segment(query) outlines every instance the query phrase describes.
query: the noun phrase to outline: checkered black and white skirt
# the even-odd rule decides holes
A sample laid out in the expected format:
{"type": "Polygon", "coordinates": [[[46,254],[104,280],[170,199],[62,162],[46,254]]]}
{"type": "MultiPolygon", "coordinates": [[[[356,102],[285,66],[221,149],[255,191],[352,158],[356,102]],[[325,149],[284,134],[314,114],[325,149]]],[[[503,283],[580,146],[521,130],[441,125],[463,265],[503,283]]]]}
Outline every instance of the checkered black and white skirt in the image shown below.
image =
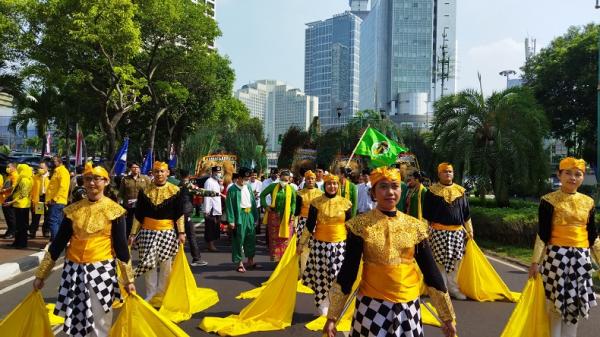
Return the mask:
{"type": "Polygon", "coordinates": [[[307,218],[302,216],[299,216],[298,218],[297,229],[296,227],[297,238],[301,238],[302,234],[307,222],[307,218]]]}
{"type": "Polygon", "coordinates": [[[315,302],[317,307],[321,307],[321,305],[327,298],[330,287],[336,278],[341,268],[344,259],[345,241],[339,242],[327,242],[311,239],[311,247],[305,270],[302,277],[303,283],[314,291],[315,295],[315,302]]]}
{"type": "Polygon", "coordinates": [[[135,241],[139,252],[140,261],[135,270],[135,277],[142,275],[148,271],[153,269],[162,262],[172,257],[177,253],[178,249],[177,237],[174,229],[168,230],[154,230],[142,229],[138,234],[135,241]]]}
{"type": "Polygon", "coordinates": [[[553,303],[556,309],[562,316],[563,321],[573,324],[576,324],[581,317],[588,319],[590,308],[597,305],[595,295],[593,291],[592,270],[590,255],[590,250],[587,248],[565,247],[549,245],[546,250],[546,254],[541,264],[540,269],[545,289],[546,296],[549,301],[553,303]]]}
{"type": "Polygon", "coordinates": [[[444,266],[446,273],[452,272],[457,267],[455,261],[458,261],[462,259],[465,251],[465,245],[466,235],[464,231],[456,231],[438,230],[431,228],[430,231],[430,237],[429,239],[436,264],[437,263],[444,266]]]}
{"type": "Polygon", "coordinates": [[[421,320],[420,304],[418,299],[404,303],[394,303],[361,295],[357,295],[355,311],[352,324],[352,330],[349,336],[354,337],[424,337],[421,320]]]}
{"type": "Polygon", "coordinates": [[[65,259],[56,305],[54,310],[54,314],[64,316],[65,320],[63,330],[71,336],[85,336],[91,333],[94,328],[94,318],[90,296],[96,296],[101,304],[105,313],[108,313],[112,306],[113,302],[121,299],[116,271],[116,265],[115,260],[109,260],[98,262],[85,264],[81,264],[65,259]],[[88,287],[95,293],[91,294],[88,287]]]}

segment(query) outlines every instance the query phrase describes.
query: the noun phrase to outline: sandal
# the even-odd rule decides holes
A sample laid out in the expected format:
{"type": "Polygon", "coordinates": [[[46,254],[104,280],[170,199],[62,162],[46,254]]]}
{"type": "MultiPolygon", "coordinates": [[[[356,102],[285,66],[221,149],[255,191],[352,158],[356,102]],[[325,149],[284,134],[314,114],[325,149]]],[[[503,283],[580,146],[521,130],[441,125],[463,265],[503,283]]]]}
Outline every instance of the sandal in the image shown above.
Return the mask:
{"type": "Polygon", "coordinates": [[[245,273],[246,271],[246,269],[242,266],[238,266],[236,270],[237,272],[241,273],[245,273]]]}
{"type": "Polygon", "coordinates": [[[258,264],[259,263],[255,263],[251,265],[246,266],[248,270],[257,270],[257,269],[259,270],[263,268],[262,265],[258,264]]]}

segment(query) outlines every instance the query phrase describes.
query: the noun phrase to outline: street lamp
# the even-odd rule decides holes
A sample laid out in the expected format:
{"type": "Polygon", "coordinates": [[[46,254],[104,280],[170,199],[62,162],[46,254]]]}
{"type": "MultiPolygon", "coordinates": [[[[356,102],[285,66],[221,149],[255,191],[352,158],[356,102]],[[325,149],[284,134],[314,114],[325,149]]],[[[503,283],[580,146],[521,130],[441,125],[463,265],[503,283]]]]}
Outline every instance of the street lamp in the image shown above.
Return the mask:
{"type": "Polygon", "coordinates": [[[500,72],[499,75],[507,77],[506,78],[507,84],[507,89],[509,86],[509,79],[510,75],[515,75],[516,73],[516,71],[512,70],[504,70],[500,72]]]}

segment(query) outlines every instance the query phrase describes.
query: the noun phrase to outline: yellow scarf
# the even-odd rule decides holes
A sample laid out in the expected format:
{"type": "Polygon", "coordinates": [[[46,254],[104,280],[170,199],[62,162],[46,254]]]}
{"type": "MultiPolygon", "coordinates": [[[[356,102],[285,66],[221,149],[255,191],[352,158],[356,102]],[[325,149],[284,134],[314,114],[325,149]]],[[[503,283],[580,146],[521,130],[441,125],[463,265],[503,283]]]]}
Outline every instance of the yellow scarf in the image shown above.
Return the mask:
{"type": "MultiPolygon", "coordinates": [[[[279,238],[289,238],[290,233],[289,232],[289,224],[291,209],[290,211],[291,199],[291,186],[288,184],[285,191],[285,203],[283,216],[281,218],[279,233],[279,238]]],[[[273,191],[272,196],[271,208],[276,208],[276,203],[277,195],[279,191],[281,185],[278,183],[273,191]]]]}
{"type": "MultiPolygon", "coordinates": [[[[426,188],[422,185],[420,185],[420,186],[417,197],[418,207],[418,218],[419,220],[423,220],[422,209],[421,201],[422,193],[422,191],[426,188]]],[[[408,210],[407,211],[408,213],[408,210]]]]}
{"type": "MultiPolygon", "coordinates": [[[[343,197],[347,199],[348,200],[350,200],[350,182],[346,177],[346,180],[344,186],[344,193],[343,197]]],[[[342,194],[342,190],[340,189],[339,188],[337,194],[340,195],[342,194]]]]}

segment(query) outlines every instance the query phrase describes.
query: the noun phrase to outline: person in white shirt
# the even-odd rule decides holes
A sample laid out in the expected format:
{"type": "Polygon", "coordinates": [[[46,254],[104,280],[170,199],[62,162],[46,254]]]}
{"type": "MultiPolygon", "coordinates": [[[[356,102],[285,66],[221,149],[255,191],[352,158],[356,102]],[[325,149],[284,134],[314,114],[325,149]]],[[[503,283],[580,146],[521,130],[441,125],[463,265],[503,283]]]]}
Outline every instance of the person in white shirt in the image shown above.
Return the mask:
{"type": "Polygon", "coordinates": [[[205,217],[205,240],[207,243],[209,251],[214,252],[218,251],[214,243],[220,238],[220,221],[222,213],[221,195],[222,187],[219,182],[222,178],[222,168],[219,166],[214,166],[211,170],[211,176],[206,181],[204,185],[204,189],[210,191],[218,193],[220,195],[213,197],[204,197],[205,217]]]}
{"type": "MultiPolygon", "coordinates": [[[[279,182],[279,170],[276,168],[271,168],[270,172],[270,176],[262,182],[261,191],[265,189],[273,183],[278,182],[279,182]]],[[[270,206],[271,201],[271,197],[270,195],[266,197],[266,201],[270,206]]]]}
{"type": "Polygon", "coordinates": [[[316,168],[315,172],[316,178],[316,183],[315,183],[317,187],[318,188],[322,190],[323,190],[324,181],[323,179],[324,173],[325,173],[323,169],[319,168],[316,168]]]}
{"type": "Polygon", "coordinates": [[[371,184],[369,180],[369,174],[370,174],[369,170],[363,170],[361,176],[362,181],[357,185],[358,195],[358,214],[365,213],[375,208],[375,203],[372,199],[370,194],[371,184]]]}
{"type": "Polygon", "coordinates": [[[296,190],[294,191],[298,191],[298,186],[294,181],[294,177],[293,173],[290,172],[290,186],[296,190]]]}

